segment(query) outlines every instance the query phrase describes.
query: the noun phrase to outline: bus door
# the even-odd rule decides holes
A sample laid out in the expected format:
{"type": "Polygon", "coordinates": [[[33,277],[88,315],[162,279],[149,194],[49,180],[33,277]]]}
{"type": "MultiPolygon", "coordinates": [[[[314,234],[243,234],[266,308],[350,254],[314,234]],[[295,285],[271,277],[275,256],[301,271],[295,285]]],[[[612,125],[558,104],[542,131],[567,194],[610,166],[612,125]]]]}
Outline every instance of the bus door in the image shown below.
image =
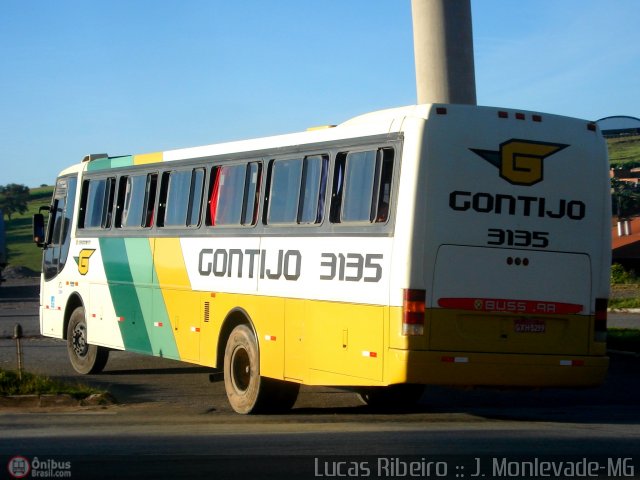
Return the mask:
{"type": "Polygon", "coordinates": [[[70,246],[71,228],[75,205],[77,177],[58,178],[51,205],[44,246],[43,263],[42,269],[44,280],[41,291],[41,323],[40,327],[43,334],[63,335],[65,333],[60,331],[62,324],[63,306],[58,294],[57,282],[51,282],[64,268],[66,264],[70,246]]]}
{"type": "Polygon", "coordinates": [[[71,225],[74,211],[77,181],[77,177],[66,177],[58,180],[56,186],[50,211],[46,241],[46,247],[43,257],[43,272],[45,281],[53,279],[65,267],[70,245],[71,225]]]}

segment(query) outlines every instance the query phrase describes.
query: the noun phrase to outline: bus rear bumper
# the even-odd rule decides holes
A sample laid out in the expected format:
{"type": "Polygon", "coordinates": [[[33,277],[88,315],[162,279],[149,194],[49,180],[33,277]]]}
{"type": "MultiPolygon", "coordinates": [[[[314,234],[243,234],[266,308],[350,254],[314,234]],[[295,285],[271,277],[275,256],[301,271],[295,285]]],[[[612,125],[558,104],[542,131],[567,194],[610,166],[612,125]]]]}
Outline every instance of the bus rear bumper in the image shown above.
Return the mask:
{"type": "Polygon", "coordinates": [[[528,387],[591,387],[600,385],[605,378],[609,363],[609,358],[605,356],[544,355],[534,354],[504,354],[457,352],[414,351],[389,349],[387,384],[406,383],[466,386],[505,386],[528,387]]]}

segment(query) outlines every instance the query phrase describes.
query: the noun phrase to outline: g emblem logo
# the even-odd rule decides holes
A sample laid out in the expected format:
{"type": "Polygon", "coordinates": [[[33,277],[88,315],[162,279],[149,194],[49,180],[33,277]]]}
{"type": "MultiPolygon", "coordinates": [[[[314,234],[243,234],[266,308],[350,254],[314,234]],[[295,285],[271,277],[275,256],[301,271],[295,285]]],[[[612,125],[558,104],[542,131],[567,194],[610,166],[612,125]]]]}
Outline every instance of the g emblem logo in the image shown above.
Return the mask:
{"type": "Polygon", "coordinates": [[[548,157],[567,147],[569,145],[541,142],[536,142],[525,140],[511,139],[501,144],[499,151],[475,149],[470,150],[500,169],[500,177],[515,185],[531,186],[543,180],[544,175],[543,160],[548,157]]]}
{"type": "Polygon", "coordinates": [[[80,274],[84,276],[88,273],[89,269],[89,259],[95,251],[95,249],[84,249],[79,252],[79,256],[74,258],[78,266],[78,270],[80,274]]]}

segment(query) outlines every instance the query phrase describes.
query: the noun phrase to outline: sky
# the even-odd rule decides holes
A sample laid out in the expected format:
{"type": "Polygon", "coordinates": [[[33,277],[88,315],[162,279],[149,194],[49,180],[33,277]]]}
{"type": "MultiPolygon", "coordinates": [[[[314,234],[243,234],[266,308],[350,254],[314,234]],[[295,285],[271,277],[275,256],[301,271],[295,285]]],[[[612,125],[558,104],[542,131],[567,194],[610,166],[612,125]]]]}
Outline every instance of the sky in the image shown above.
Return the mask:
{"type": "MultiPolygon", "coordinates": [[[[90,153],[107,153],[112,156],[144,153],[300,131],[312,126],[336,124],[362,113],[416,103],[415,75],[410,0],[0,0],[0,184],[51,185],[60,171],[90,153]]],[[[634,0],[471,0],[478,104],[539,111],[595,120],[615,114],[640,117],[640,42],[637,34],[640,23],[640,1],[634,0]]]]}

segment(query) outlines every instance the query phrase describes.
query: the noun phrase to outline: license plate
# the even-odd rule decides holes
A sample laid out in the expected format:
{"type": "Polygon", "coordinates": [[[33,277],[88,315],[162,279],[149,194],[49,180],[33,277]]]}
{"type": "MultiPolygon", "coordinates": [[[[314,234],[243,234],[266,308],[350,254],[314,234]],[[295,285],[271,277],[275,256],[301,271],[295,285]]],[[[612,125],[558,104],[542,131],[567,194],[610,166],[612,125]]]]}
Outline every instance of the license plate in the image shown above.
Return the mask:
{"type": "Polygon", "coordinates": [[[514,331],[517,333],[545,333],[546,329],[546,324],[545,320],[539,319],[514,319],[514,331]]]}

